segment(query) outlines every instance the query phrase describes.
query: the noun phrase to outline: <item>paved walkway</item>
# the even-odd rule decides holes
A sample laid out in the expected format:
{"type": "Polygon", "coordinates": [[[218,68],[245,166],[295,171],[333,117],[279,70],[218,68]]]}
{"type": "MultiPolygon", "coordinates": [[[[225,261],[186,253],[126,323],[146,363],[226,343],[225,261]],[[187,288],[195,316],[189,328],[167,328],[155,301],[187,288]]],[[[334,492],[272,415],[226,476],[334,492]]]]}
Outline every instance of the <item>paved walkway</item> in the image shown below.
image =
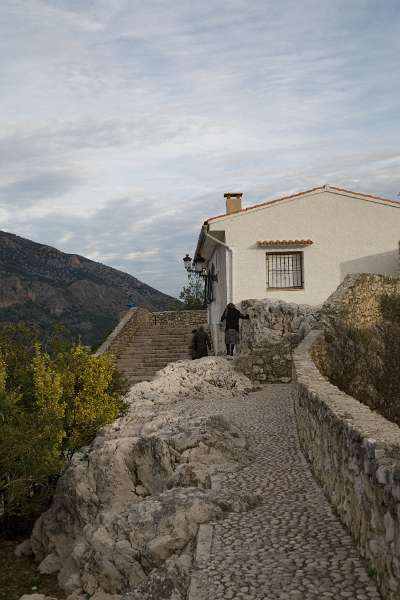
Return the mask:
{"type": "Polygon", "coordinates": [[[223,476],[222,485],[228,496],[243,491],[260,493],[263,499],[262,505],[246,513],[230,513],[226,519],[212,525],[212,539],[210,555],[205,565],[194,572],[194,579],[197,583],[193,597],[211,600],[227,599],[242,600],[315,600],[334,599],[375,600],[380,598],[375,583],[368,575],[366,565],[359,557],[356,547],[332,511],[322,491],[313,479],[309,468],[300,451],[295,427],[290,385],[270,385],[242,400],[212,404],[212,412],[220,412],[237,423],[248,436],[256,460],[236,473],[223,476]]]}

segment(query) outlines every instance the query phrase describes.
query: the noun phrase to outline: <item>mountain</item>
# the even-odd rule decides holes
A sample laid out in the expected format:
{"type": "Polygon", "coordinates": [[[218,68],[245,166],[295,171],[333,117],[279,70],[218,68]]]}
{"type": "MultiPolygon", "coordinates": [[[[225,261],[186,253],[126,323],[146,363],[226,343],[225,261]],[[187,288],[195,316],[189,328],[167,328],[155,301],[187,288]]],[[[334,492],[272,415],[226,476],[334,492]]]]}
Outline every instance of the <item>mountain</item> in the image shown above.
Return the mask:
{"type": "Polygon", "coordinates": [[[52,247],[37,243],[10,233],[0,231],[0,322],[23,322],[39,325],[48,331],[56,323],[63,324],[73,338],[79,336],[83,343],[91,345],[98,342],[108,334],[127,310],[127,304],[131,303],[153,310],[169,310],[178,304],[176,299],[160,292],[126,273],[78,255],[64,253],[52,247]]]}

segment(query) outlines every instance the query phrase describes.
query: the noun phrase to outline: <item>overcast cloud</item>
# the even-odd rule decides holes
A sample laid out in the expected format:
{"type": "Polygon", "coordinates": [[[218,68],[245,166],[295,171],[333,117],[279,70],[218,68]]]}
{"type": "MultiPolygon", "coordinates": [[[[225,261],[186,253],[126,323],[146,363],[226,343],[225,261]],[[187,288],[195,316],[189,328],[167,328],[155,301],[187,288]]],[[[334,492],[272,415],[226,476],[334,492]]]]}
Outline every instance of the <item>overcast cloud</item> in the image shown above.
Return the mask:
{"type": "Polygon", "coordinates": [[[72,252],[82,254],[128,272],[162,291],[177,295],[184,282],[181,256],[194,250],[202,220],[224,210],[223,192],[242,190],[246,204],[328,183],[395,198],[400,190],[400,82],[398,60],[400,53],[400,5],[398,0],[280,0],[168,1],[104,0],[2,0],[0,24],[0,88],[1,110],[0,145],[0,228],[72,252]]]}

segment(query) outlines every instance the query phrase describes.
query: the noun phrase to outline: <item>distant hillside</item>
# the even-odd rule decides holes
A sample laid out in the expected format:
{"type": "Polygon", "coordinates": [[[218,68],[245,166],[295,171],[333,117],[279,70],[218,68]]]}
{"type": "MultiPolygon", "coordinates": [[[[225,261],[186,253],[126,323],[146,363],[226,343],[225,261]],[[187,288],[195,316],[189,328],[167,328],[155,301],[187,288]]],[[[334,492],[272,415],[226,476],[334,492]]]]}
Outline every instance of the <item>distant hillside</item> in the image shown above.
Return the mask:
{"type": "Polygon", "coordinates": [[[62,323],[75,338],[80,334],[83,344],[94,344],[104,337],[115,325],[126,310],[129,302],[153,310],[167,310],[176,305],[177,300],[145,284],[129,274],[77,255],[64,253],[54,248],[5,232],[0,231],[0,322],[16,322],[20,321],[40,325],[48,331],[54,323],[62,323]]]}

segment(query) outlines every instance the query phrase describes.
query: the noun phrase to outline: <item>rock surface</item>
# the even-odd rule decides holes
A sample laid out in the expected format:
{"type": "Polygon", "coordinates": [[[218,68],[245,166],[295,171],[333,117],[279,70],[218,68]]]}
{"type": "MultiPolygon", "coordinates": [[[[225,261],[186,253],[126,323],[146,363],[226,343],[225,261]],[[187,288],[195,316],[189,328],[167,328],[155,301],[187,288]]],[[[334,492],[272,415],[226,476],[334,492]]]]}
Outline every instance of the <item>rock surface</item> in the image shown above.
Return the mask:
{"type": "Polygon", "coordinates": [[[194,543],[200,525],[223,517],[224,511],[241,509],[220,498],[210,489],[210,477],[217,472],[234,470],[246,455],[247,443],[240,430],[221,415],[207,415],[188,418],[183,400],[197,398],[199,403],[212,397],[228,400],[246,394],[252,384],[223,358],[206,358],[196,361],[182,361],[169,365],[151,382],[143,382],[131,388],[128,398],[130,408],[128,414],[102,430],[91,445],[75,456],[59,482],[52,506],[36,523],[31,540],[33,553],[40,562],[39,571],[46,573],[58,571],[59,585],[70,595],[68,600],[80,600],[84,592],[97,599],[119,596],[124,600],[135,598],[183,600],[186,596],[194,543]]]}
{"type": "Polygon", "coordinates": [[[53,597],[45,596],[46,595],[35,593],[31,594],[25,594],[22,596],[21,596],[19,600],[57,600],[53,597]]]}
{"type": "Polygon", "coordinates": [[[250,320],[242,322],[241,333],[240,354],[237,361],[237,367],[253,380],[262,383],[286,383],[290,381],[292,369],[292,351],[310,330],[317,326],[319,319],[319,308],[276,300],[266,299],[262,300],[246,300],[241,303],[241,311],[250,315],[250,320]]]}

